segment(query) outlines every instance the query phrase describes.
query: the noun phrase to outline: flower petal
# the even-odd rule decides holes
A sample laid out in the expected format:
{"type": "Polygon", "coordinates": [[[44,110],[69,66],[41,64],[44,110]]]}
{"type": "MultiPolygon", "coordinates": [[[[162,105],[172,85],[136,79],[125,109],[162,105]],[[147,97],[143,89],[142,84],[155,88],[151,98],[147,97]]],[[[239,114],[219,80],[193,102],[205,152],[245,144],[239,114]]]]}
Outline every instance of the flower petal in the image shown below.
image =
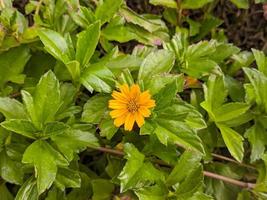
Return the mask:
{"type": "Polygon", "coordinates": [[[132,99],[138,99],[141,93],[140,91],[140,87],[136,84],[135,84],[131,86],[130,90],[130,94],[132,99]]]}
{"type": "Polygon", "coordinates": [[[155,107],[155,101],[151,99],[151,95],[150,95],[149,91],[147,91],[143,92],[140,96],[139,101],[140,106],[147,106],[145,107],[149,108],[155,107]]]}
{"type": "Polygon", "coordinates": [[[119,87],[122,94],[126,95],[126,97],[129,97],[130,95],[130,90],[128,85],[127,84],[123,84],[125,85],[122,85],[119,87]]]}
{"type": "Polygon", "coordinates": [[[140,112],[136,112],[138,113],[135,113],[135,121],[136,121],[139,128],[141,128],[145,122],[144,119],[144,118],[140,112]]]}
{"type": "Polygon", "coordinates": [[[112,96],[114,99],[124,103],[127,103],[128,101],[126,96],[122,93],[115,91],[113,91],[112,94],[112,96]]]}
{"type": "Polygon", "coordinates": [[[130,131],[134,128],[133,127],[135,120],[134,114],[130,113],[129,112],[125,120],[124,129],[130,131]]]}
{"type": "Polygon", "coordinates": [[[151,113],[149,109],[145,106],[141,106],[139,109],[139,112],[145,117],[149,117],[151,113]]]}
{"type": "Polygon", "coordinates": [[[143,92],[140,94],[140,100],[145,100],[143,101],[148,100],[152,97],[151,96],[148,90],[143,92]]]}
{"type": "Polygon", "coordinates": [[[123,115],[119,117],[114,120],[114,124],[116,127],[120,127],[121,125],[125,123],[126,115],[123,115]]]}
{"type": "Polygon", "coordinates": [[[112,110],[110,113],[111,118],[117,118],[121,116],[126,114],[128,110],[126,109],[114,109],[116,110],[112,110]]]}
{"type": "Polygon", "coordinates": [[[155,105],[155,101],[150,99],[151,100],[149,100],[145,102],[140,103],[141,106],[146,106],[144,107],[150,108],[155,107],[156,103],[155,105]]]}
{"type": "Polygon", "coordinates": [[[115,99],[109,100],[109,108],[114,109],[109,113],[111,117],[111,118],[115,119],[114,122],[115,126],[119,127],[120,126],[124,124],[124,129],[128,131],[132,131],[135,121],[139,127],[143,126],[145,122],[145,117],[149,117],[151,114],[151,112],[149,108],[153,108],[156,105],[154,100],[152,99],[150,94],[148,90],[144,92],[140,92],[140,87],[136,84],[135,84],[130,87],[126,84],[120,86],[120,92],[116,91],[113,91],[112,96],[115,99]],[[133,109],[129,111],[128,109],[129,105],[133,107],[133,109]]]}
{"type": "Polygon", "coordinates": [[[126,104],[116,100],[109,100],[109,104],[108,107],[112,109],[126,109],[127,107],[127,105],[126,104]]]}

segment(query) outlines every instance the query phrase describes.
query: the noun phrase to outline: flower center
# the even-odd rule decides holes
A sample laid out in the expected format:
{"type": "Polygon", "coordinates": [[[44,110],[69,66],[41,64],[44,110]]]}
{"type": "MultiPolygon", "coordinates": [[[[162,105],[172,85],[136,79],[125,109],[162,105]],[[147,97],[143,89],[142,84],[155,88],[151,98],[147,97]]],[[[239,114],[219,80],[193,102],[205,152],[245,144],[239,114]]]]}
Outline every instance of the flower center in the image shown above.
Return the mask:
{"type": "Polygon", "coordinates": [[[129,100],[129,101],[127,105],[127,107],[128,111],[132,113],[137,112],[140,107],[134,99],[133,99],[129,100]]]}

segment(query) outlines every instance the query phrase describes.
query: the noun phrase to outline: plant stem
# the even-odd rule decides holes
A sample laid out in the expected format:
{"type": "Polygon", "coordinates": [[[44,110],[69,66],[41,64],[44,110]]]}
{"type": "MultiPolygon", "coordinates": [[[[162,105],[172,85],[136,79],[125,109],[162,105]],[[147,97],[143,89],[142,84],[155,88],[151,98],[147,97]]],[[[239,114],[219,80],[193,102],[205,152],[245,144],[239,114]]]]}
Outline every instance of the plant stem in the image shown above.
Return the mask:
{"type": "Polygon", "coordinates": [[[40,0],[37,5],[36,7],[35,14],[35,15],[39,15],[40,8],[43,2],[43,0],[40,0]]]}
{"type": "Polygon", "coordinates": [[[215,158],[222,160],[228,161],[247,168],[254,169],[254,170],[257,169],[253,166],[248,164],[242,163],[239,162],[231,158],[217,154],[213,153],[211,155],[215,158]]]}
{"type": "MultiPolygon", "coordinates": [[[[224,176],[214,173],[207,171],[203,171],[204,176],[222,181],[238,186],[243,188],[252,189],[256,186],[255,185],[254,183],[245,182],[233,179],[229,177],[224,176]]],[[[115,155],[116,156],[120,156],[120,157],[124,156],[124,152],[117,150],[109,148],[103,147],[89,147],[89,148],[106,153],[115,155]]],[[[157,159],[156,158],[153,162],[162,166],[172,167],[172,166],[168,164],[161,160],[157,159]]]]}
{"type": "Polygon", "coordinates": [[[117,156],[124,156],[124,152],[117,150],[109,148],[101,147],[95,147],[97,148],[93,147],[89,147],[99,151],[106,153],[113,154],[117,156]]]}
{"type": "Polygon", "coordinates": [[[256,186],[255,185],[254,183],[245,182],[237,180],[224,176],[217,174],[207,171],[203,171],[204,176],[205,176],[219,180],[235,185],[243,188],[252,189],[256,186]]]}
{"type": "Polygon", "coordinates": [[[177,23],[179,27],[181,24],[182,15],[181,0],[177,0],[177,23]]]}
{"type": "MultiPolygon", "coordinates": [[[[211,154],[213,158],[216,158],[220,160],[223,160],[231,162],[244,167],[256,170],[256,168],[252,165],[247,164],[243,163],[237,161],[232,158],[231,158],[217,154],[213,153],[211,154]]],[[[185,147],[181,145],[176,144],[177,147],[181,147],[181,148],[185,149],[185,147]]]]}

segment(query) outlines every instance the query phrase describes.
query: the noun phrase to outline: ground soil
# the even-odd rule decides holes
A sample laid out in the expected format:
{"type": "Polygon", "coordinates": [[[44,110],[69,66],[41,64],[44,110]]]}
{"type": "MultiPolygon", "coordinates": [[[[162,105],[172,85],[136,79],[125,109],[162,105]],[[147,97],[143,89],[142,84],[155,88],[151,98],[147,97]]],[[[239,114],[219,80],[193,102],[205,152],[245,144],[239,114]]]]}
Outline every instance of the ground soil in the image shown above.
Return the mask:
{"type": "MultiPolygon", "coordinates": [[[[250,4],[250,8],[248,10],[244,9],[239,9],[228,0],[218,0],[218,3],[212,11],[213,15],[223,20],[224,22],[221,26],[221,28],[224,28],[229,41],[233,43],[239,47],[244,50],[249,50],[252,48],[256,48],[267,52],[267,21],[264,17],[264,10],[262,4],[254,4],[252,0],[251,0],[250,4]]],[[[146,13],[161,14],[164,9],[158,6],[153,6],[149,4],[149,0],[127,0],[127,5],[137,12],[140,13],[146,13]]],[[[188,14],[197,15],[202,12],[200,10],[196,10],[188,14]]],[[[266,7],[266,19],[267,17],[267,5],[266,7]]]]}
{"type": "MultiPolygon", "coordinates": [[[[266,7],[266,16],[264,19],[264,10],[262,4],[253,4],[254,0],[251,0],[250,7],[248,10],[244,9],[239,9],[228,0],[214,0],[218,2],[214,9],[212,10],[212,14],[217,17],[223,20],[224,22],[220,27],[225,29],[225,32],[229,39],[229,41],[233,43],[239,47],[244,50],[250,50],[251,48],[255,48],[263,50],[267,53],[267,4],[266,7]]],[[[138,13],[146,13],[161,14],[164,10],[162,7],[149,4],[149,0],[126,0],[127,5],[131,8],[138,13]]],[[[24,14],[24,8],[28,0],[15,0],[12,4],[16,7],[24,14]]],[[[122,44],[123,49],[130,49],[136,44],[131,42],[132,43],[122,44]]],[[[201,12],[200,10],[196,10],[188,13],[194,15],[201,12]]]]}

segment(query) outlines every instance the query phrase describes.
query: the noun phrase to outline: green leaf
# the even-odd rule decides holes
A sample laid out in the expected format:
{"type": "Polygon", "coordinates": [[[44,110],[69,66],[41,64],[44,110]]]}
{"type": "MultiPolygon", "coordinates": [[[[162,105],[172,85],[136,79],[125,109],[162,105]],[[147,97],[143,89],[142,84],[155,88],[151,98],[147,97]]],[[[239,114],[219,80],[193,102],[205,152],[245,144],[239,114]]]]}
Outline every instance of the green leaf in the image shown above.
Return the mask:
{"type": "Polygon", "coordinates": [[[149,3],[154,5],[158,6],[158,5],[170,8],[175,8],[175,9],[177,8],[177,4],[175,0],[149,0],[149,3]]]}
{"type": "Polygon", "coordinates": [[[64,123],[60,122],[48,122],[44,127],[43,132],[41,132],[40,136],[43,138],[47,138],[58,135],[66,133],[70,127],[64,123]]]}
{"type": "Polygon", "coordinates": [[[201,25],[200,23],[196,21],[189,18],[186,19],[188,20],[186,20],[189,25],[189,34],[191,37],[197,35],[199,33],[201,25]]]}
{"type": "Polygon", "coordinates": [[[2,178],[10,183],[17,184],[22,184],[24,175],[23,168],[21,167],[23,167],[21,163],[11,159],[6,153],[7,152],[3,151],[0,154],[0,172],[1,178],[2,178]]]}
{"type": "Polygon", "coordinates": [[[184,80],[184,78],[182,74],[177,75],[167,74],[160,74],[158,75],[154,75],[153,79],[151,79],[147,87],[148,88],[150,93],[152,96],[158,93],[160,93],[161,90],[168,85],[175,82],[175,79],[178,84],[177,85],[177,91],[179,91],[179,92],[183,90],[184,80]]]}
{"type": "Polygon", "coordinates": [[[61,61],[64,63],[66,63],[71,60],[68,45],[66,41],[63,36],[62,36],[58,33],[52,30],[46,29],[39,29],[38,31],[38,35],[40,38],[45,47],[45,50],[51,54],[52,56],[61,61]]]}
{"type": "Polygon", "coordinates": [[[38,199],[37,184],[33,177],[30,177],[20,188],[15,198],[15,200],[23,200],[27,199],[36,200],[38,199]]]}
{"type": "Polygon", "coordinates": [[[236,54],[240,52],[240,49],[232,44],[228,43],[218,43],[216,46],[216,50],[213,54],[212,59],[213,60],[218,63],[219,63],[230,57],[235,54],[236,54]]]}
{"type": "Polygon", "coordinates": [[[245,124],[252,120],[253,120],[254,116],[255,117],[252,111],[248,110],[250,111],[247,111],[247,112],[243,114],[238,117],[237,117],[232,120],[225,121],[222,123],[229,127],[238,127],[242,125],[245,126],[245,124]]]}
{"type": "Polygon", "coordinates": [[[119,82],[129,85],[133,85],[135,81],[134,80],[130,70],[128,69],[124,69],[120,74],[119,78],[119,82]]]}
{"type": "Polygon", "coordinates": [[[107,160],[108,162],[105,168],[105,172],[109,175],[108,176],[112,178],[113,181],[114,179],[116,183],[117,182],[117,178],[120,173],[122,168],[125,163],[120,160],[116,159],[118,158],[111,157],[107,157],[107,160]]]}
{"type": "Polygon", "coordinates": [[[92,23],[96,21],[96,17],[91,8],[80,5],[79,4],[78,10],[74,12],[71,12],[69,13],[71,17],[75,23],[84,28],[86,28],[92,23]]]}
{"type": "Polygon", "coordinates": [[[77,88],[75,87],[70,83],[62,83],[60,86],[60,90],[61,102],[62,102],[60,107],[57,113],[56,114],[56,120],[60,121],[61,120],[66,118],[71,117],[75,114],[80,113],[82,109],[80,106],[76,106],[75,104],[75,100],[77,93],[77,88]]]}
{"type": "Polygon", "coordinates": [[[86,30],[78,34],[78,37],[76,51],[76,60],[80,62],[82,68],[86,66],[89,62],[91,58],[94,53],[96,46],[97,46],[100,35],[100,25],[99,21],[98,21],[93,24],[89,26],[86,30]]]}
{"type": "Polygon", "coordinates": [[[62,104],[59,111],[58,111],[59,113],[63,111],[62,110],[68,109],[69,107],[75,103],[75,99],[77,94],[77,89],[73,84],[69,83],[61,83],[60,86],[60,95],[62,103],[62,104]]]}
{"type": "Polygon", "coordinates": [[[31,119],[31,121],[36,122],[37,124],[38,120],[35,112],[34,104],[34,101],[32,95],[28,92],[24,90],[21,90],[21,92],[23,103],[25,106],[27,113],[31,119]]]}
{"type": "Polygon", "coordinates": [[[135,191],[136,195],[138,196],[139,200],[152,200],[150,199],[156,200],[160,200],[167,199],[168,191],[165,185],[163,184],[158,185],[158,184],[150,187],[140,188],[140,189],[135,191]]]}
{"type": "Polygon", "coordinates": [[[200,139],[194,131],[185,123],[180,121],[170,120],[162,118],[158,118],[156,122],[157,122],[154,132],[156,134],[158,138],[161,143],[167,146],[169,144],[167,143],[173,144],[177,144],[183,146],[185,149],[197,151],[204,153],[204,151],[201,140],[200,139]]]}
{"type": "Polygon", "coordinates": [[[139,57],[135,55],[121,55],[115,58],[110,59],[106,64],[106,65],[115,75],[116,71],[117,73],[121,73],[121,70],[133,70],[138,69],[142,62],[142,59],[139,57]]]}
{"type": "Polygon", "coordinates": [[[202,7],[206,4],[209,3],[214,1],[212,0],[197,0],[199,1],[191,0],[183,0],[181,6],[184,9],[197,9],[202,7]]]}
{"type": "Polygon", "coordinates": [[[259,71],[265,74],[266,77],[267,75],[267,59],[264,53],[264,52],[254,49],[252,49],[253,54],[255,58],[257,65],[259,71]]]}
{"type": "Polygon", "coordinates": [[[259,176],[258,176],[256,185],[254,189],[255,191],[262,192],[262,194],[265,194],[265,192],[267,188],[266,185],[267,187],[267,175],[266,177],[267,171],[267,154],[264,154],[261,158],[263,162],[263,164],[258,168],[259,176]]]}
{"type": "Polygon", "coordinates": [[[39,196],[42,193],[51,186],[54,181],[56,177],[58,166],[66,166],[68,165],[68,161],[57,151],[50,145],[45,141],[41,140],[37,140],[28,147],[24,153],[23,156],[22,162],[25,163],[34,165],[36,175],[37,179],[37,188],[39,196]]]}
{"type": "Polygon", "coordinates": [[[175,165],[177,160],[177,150],[176,145],[170,145],[166,146],[160,143],[160,142],[155,135],[150,135],[149,140],[150,141],[146,143],[146,145],[143,150],[144,154],[145,154],[148,156],[153,155],[157,157],[167,163],[173,165],[175,165]]]}
{"type": "Polygon", "coordinates": [[[48,72],[42,76],[38,84],[35,89],[33,96],[31,96],[28,92],[24,91],[23,90],[22,95],[24,103],[33,123],[34,123],[36,127],[40,127],[40,124],[43,124],[49,122],[54,121],[55,114],[56,114],[61,104],[59,82],[56,77],[52,71],[48,72]]]}
{"type": "Polygon", "coordinates": [[[174,100],[179,89],[180,90],[183,86],[183,79],[177,79],[172,82],[168,84],[163,88],[153,97],[156,101],[156,106],[155,111],[166,108],[166,106],[170,106],[170,105],[174,100]]]}
{"type": "Polygon", "coordinates": [[[52,71],[48,72],[42,76],[37,86],[36,87],[33,97],[34,101],[34,105],[35,111],[37,115],[37,119],[42,123],[47,123],[45,122],[53,121],[55,115],[58,110],[61,103],[60,94],[59,82],[56,77],[52,71]]]}
{"type": "MultiPolygon", "coordinates": [[[[199,34],[194,37],[194,41],[198,41],[203,39],[214,30],[222,24],[223,24],[224,21],[217,17],[214,17],[214,16],[210,14],[206,14],[205,17],[201,23],[200,30],[199,29],[199,34]]],[[[228,52],[226,51],[220,51],[219,55],[224,55],[224,52],[228,54],[228,52]]],[[[216,54],[212,54],[214,55],[210,58],[212,59],[217,58],[217,56],[216,54]]],[[[223,44],[225,45],[224,42],[223,44]]],[[[223,32],[222,30],[221,32],[223,32]]]]}
{"type": "Polygon", "coordinates": [[[234,103],[230,103],[224,104],[220,107],[219,107],[213,111],[213,112],[215,116],[215,121],[218,122],[224,122],[229,120],[233,120],[246,112],[247,112],[250,107],[249,105],[245,103],[240,103],[236,102],[234,103]]]}
{"type": "Polygon", "coordinates": [[[252,196],[250,192],[246,190],[242,190],[238,195],[237,200],[249,200],[253,197],[252,196]]]}
{"type": "Polygon", "coordinates": [[[60,150],[66,157],[70,162],[73,159],[74,155],[74,153],[79,153],[80,151],[85,149],[86,147],[91,146],[96,147],[94,146],[99,146],[98,141],[98,140],[94,135],[94,134],[88,131],[75,130],[72,129],[60,135],[52,136],[51,138],[56,144],[60,150]]]}
{"type": "Polygon", "coordinates": [[[164,49],[167,49],[175,53],[176,60],[180,63],[184,57],[185,52],[188,47],[189,43],[188,45],[188,33],[186,32],[179,31],[179,32],[175,34],[169,43],[165,43],[164,45],[164,49]]]}
{"type": "Polygon", "coordinates": [[[201,159],[202,158],[200,154],[195,152],[189,151],[185,151],[179,159],[179,160],[169,175],[166,181],[166,184],[171,186],[181,182],[185,180],[190,173],[199,166],[201,159]]]}
{"type": "Polygon", "coordinates": [[[66,188],[79,188],[81,184],[81,179],[78,171],[75,171],[71,169],[67,168],[59,168],[57,173],[55,183],[59,189],[60,188],[63,192],[65,189],[66,188]]]}
{"type": "Polygon", "coordinates": [[[10,192],[6,186],[5,182],[4,184],[3,182],[0,186],[0,190],[1,198],[4,200],[14,200],[14,198],[12,194],[10,192]]]}
{"type": "Polygon", "coordinates": [[[124,150],[126,154],[125,158],[128,160],[128,161],[124,167],[118,178],[120,179],[121,183],[121,191],[124,191],[130,188],[135,185],[130,183],[131,179],[135,177],[139,170],[142,168],[145,157],[145,156],[136,149],[132,144],[126,143],[124,146],[124,150]]]}
{"type": "Polygon", "coordinates": [[[214,200],[214,198],[213,197],[206,194],[200,192],[196,192],[191,198],[188,199],[191,200],[214,200]]]}
{"type": "Polygon", "coordinates": [[[138,37],[136,33],[134,33],[130,27],[122,25],[111,26],[109,23],[102,31],[101,34],[103,37],[110,41],[117,41],[121,43],[127,42],[135,39],[138,40],[138,37]]]}
{"type": "Polygon", "coordinates": [[[217,63],[211,60],[204,58],[203,59],[199,58],[193,58],[189,60],[188,59],[187,65],[184,70],[183,68],[181,71],[189,75],[190,76],[197,78],[208,75],[210,73],[214,70],[215,72],[215,68],[218,66],[217,63]]]}
{"type": "Polygon", "coordinates": [[[205,97],[205,101],[201,103],[201,105],[210,115],[213,119],[215,118],[213,114],[213,110],[221,106],[224,102],[227,95],[227,92],[225,88],[224,81],[224,77],[222,76],[211,75],[209,78],[207,85],[203,85],[205,97]],[[220,93],[217,92],[220,91],[220,93]]]}
{"type": "Polygon", "coordinates": [[[103,24],[110,21],[110,20],[116,13],[119,9],[123,2],[123,0],[104,0],[103,3],[98,5],[96,9],[95,14],[96,18],[100,20],[101,22],[101,24],[103,24]]]}
{"type": "Polygon", "coordinates": [[[184,121],[193,129],[195,130],[199,130],[207,127],[206,123],[202,115],[195,107],[190,104],[184,102],[177,108],[179,108],[179,112],[186,112],[187,114],[187,116],[184,121]]]}
{"type": "Polygon", "coordinates": [[[7,139],[10,137],[10,133],[2,127],[0,127],[0,133],[1,131],[0,138],[0,152],[3,151],[3,150],[5,147],[7,139]]]}
{"type": "Polygon", "coordinates": [[[239,101],[243,101],[244,99],[245,94],[245,90],[243,84],[238,80],[230,76],[226,76],[225,79],[225,84],[228,91],[230,97],[234,102],[239,101]]]}
{"type": "Polygon", "coordinates": [[[156,75],[169,72],[172,68],[174,63],[174,60],[175,58],[173,53],[167,50],[158,50],[158,51],[150,53],[144,60],[141,65],[139,71],[138,77],[138,81],[139,83],[143,83],[146,88],[147,84],[148,86],[151,79],[154,75],[156,75]]]}
{"type": "Polygon", "coordinates": [[[111,183],[111,181],[104,179],[95,179],[93,180],[92,181],[93,195],[92,200],[109,200],[111,199],[113,195],[112,194],[115,188],[114,184],[111,183]]]}
{"type": "Polygon", "coordinates": [[[122,43],[123,42],[127,42],[134,39],[138,40],[138,36],[130,27],[125,24],[125,20],[120,16],[116,16],[108,23],[106,27],[102,29],[101,34],[106,40],[111,41],[117,41],[122,43]]]}
{"type": "Polygon", "coordinates": [[[36,139],[38,137],[37,132],[38,134],[39,130],[35,128],[34,124],[27,120],[17,119],[12,119],[2,122],[1,125],[2,127],[8,130],[24,136],[32,139],[36,139]]]}
{"type": "Polygon", "coordinates": [[[266,139],[266,132],[264,128],[261,124],[256,122],[255,124],[246,131],[245,136],[248,140],[252,148],[251,154],[250,157],[251,162],[254,162],[260,159],[263,155],[265,151],[266,139]]]}
{"type": "MultiPolygon", "coordinates": [[[[169,36],[165,26],[163,22],[162,24],[162,21],[158,21],[161,23],[157,24],[163,30],[158,30],[152,33],[148,31],[143,28],[136,25],[130,24],[130,23],[126,25],[130,30],[130,31],[136,35],[134,39],[141,43],[152,46],[157,46],[161,45],[165,42],[169,40],[169,36]]],[[[152,21],[153,21],[153,19],[149,19],[152,21]]]]}
{"type": "Polygon", "coordinates": [[[130,22],[134,24],[138,25],[142,27],[151,33],[158,30],[162,28],[163,27],[154,22],[147,19],[141,15],[139,15],[132,10],[126,7],[124,7],[120,9],[119,13],[124,17],[127,22],[130,22]]]}
{"type": "Polygon", "coordinates": [[[81,182],[81,186],[80,188],[76,188],[72,189],[70,193],[68,194],[67,195],[67,200],[74,200],[81,199],[85,200],[92,196],[92,187],[91,183],[92,179],[88,177],[89,176],[85,173],[80,172],[81,182]]]}
{"type": "Polygon", "coordinates": [[[1,65],[0,72],[1,76],[0,77],[0,85],[1,89],[4,85],[4,84],[10,81],[11,82],[18,83],[20,84],[24,82],[25,75],[22,74],[23,71],[26,64],[30,58],[30,51],[28,47],[24,46],[20,46],[20,47],[10,49],[10,50],[0,54],[0,67],[1,65]]]}
{"type": "Polygon", "coordinates": [[[62,200],[66,200],[66,198],[64,192],[60,191],[59,189],[54,186],[55,187],[53,187],[49,190],[45,199],[46,200],[56,200],[60,199],[62,200]]]}
{"type": "Polygon", "coordinates": [[[249,8],[249,1],[247,0],[230,0],[231,2],[235,4],[238,8],[247,9],[249,8]]]}
{"type": "Polygon", "coordinates": [[[190,45],[188,48],[186,53],[188,57],[192,56],[193,58],[197,58],[206,57],[210,55],[211,55],[211,53],[215,52],[216,48],[216,44],[215,41],[209,41],[211,42],[206,41],[202,41],[195,44],[190,45]]]}
{"type": "Polygon", "coordinates": [[[118,178],[121,182],[121,192],[123,192],[129,189],[137,188],[141,188],[146,185],[150,183],[154,183],[157,181],[162,181],[165,179],[164,176],[161,171],[157,170],[158,169],[154,168],[152,164],[148,162],[144,162],[145,156],[136,149],[132,144],[128,143],[127,142],[124,146],[124,150],[126,154],[125,159],[127,159],[128,160],[118,178]]]}
{"type": "Polygon", "coordinates": [[[114,85],[114,77],[113,73],[106,67],[102,65],[104,64],[100,62],[99,63],[95,63],[91,65],[89,65],[83,72],[80,81],[90,92],[93,92],[95,90],[99,92],[110,93],[112,90],[112,85],[114,85]]]}
{"type": "Polygon", "coordinates": [[[232,58],[233,62],[230,66],[228,72],[229,74],[233,76],[243,67],[249,67],[253,62],[255,60],[253,54],[251,52],[247,51],[241,51],[240,53],[232,55],[231,60],[232,58]]]}
{"type": "Polygon", "coordinates": [[[99,127],[100,131],[100,135],[103,137],[105,137],[109,140],[113,139],[112,138],[115,134],[119,128],[114,125],[114,120],[109,116],[107,116],[103,118],[100,122],[99,127]]]}
{"type": "Polygon", "coordinates": [[[104,114],[107,110],[108,100],[112,97],[100,95],[96,95],[94,96],[88,100],[84,106],[83,112],[82,115],[82,121],[84,122],[98,124],[104,116],[104,114]]]}
{"type": "Polygon", "coordinates": [[[256,103],[260,106],[261,110],[267,112],[267,78],[264,74],[260,72],[255,69],[243,68],[243,69],[245,73],[248,77],[253,87],[252,89],[253,94],[255,94],[255,99],[256,103]]]}
{"type": "Polygon", "coordinates": [[[213,41],[208,42],[206,41],[201,41],[201,42],[189,46],[187,50],[185,52],[184,59],[185,59],[183,68],[180,70],[182,71],[193,77],[198,78],[202,76],[208,75],[210,72],[215,70],[218,66],[216,62],[212,60],[212,56],[213,54],[216,50],[216,43],[213,41]]]}
{"type": "Polygon", "coordinates": [[[4,115],[6,119],[24,119],[26,118],[26,114],[25,110],[23,106],[20,102],[15,99],[12,99],[8,97],[0,97],[0,112],[4,115]]]}
{"type": "Polygon", "coordinates": [[[172,171],[169,175],[166,182],[168,186],[174,186],[175,188],[175,194],[177,195],[178,199],[188,199],[188,198],[193,196],[193,195],[200,187],[203,183],[203,176],[202,165],[200,164],[201,158],[202,158],[200,154],[195,152],[189,151],[185,151],[182,155],[172,171]]]}
{"type": "Polygon", "coordinates": [[[66,65],[67,68],[73,80],[75,81],[79,80],[80,74],[80,63],[78,61],[74,60],[74,61],[67,62],[66,65]]]}
{"type": "Polygon", "coordinates": [[[199,190],[203,184],[204,177],[203,176],[203,170],[202,165],[199,164],[197,168],[193,169],[192,171],[181,184],[180,184],[175,192],[176,196],[182,199],[188,199],[188,198],[193,196],[193,194],[199,190]]]}
{"type": "Polygon", "coordinates": [[[222,124],[216,123],[217,126],[220,130],[224,141],[228,149],[231,154],[237,161],[242,162],[243,157],[244,153],[243,141],[243,137],[237,133],[237,132],[230,128],[222,124]]]}

